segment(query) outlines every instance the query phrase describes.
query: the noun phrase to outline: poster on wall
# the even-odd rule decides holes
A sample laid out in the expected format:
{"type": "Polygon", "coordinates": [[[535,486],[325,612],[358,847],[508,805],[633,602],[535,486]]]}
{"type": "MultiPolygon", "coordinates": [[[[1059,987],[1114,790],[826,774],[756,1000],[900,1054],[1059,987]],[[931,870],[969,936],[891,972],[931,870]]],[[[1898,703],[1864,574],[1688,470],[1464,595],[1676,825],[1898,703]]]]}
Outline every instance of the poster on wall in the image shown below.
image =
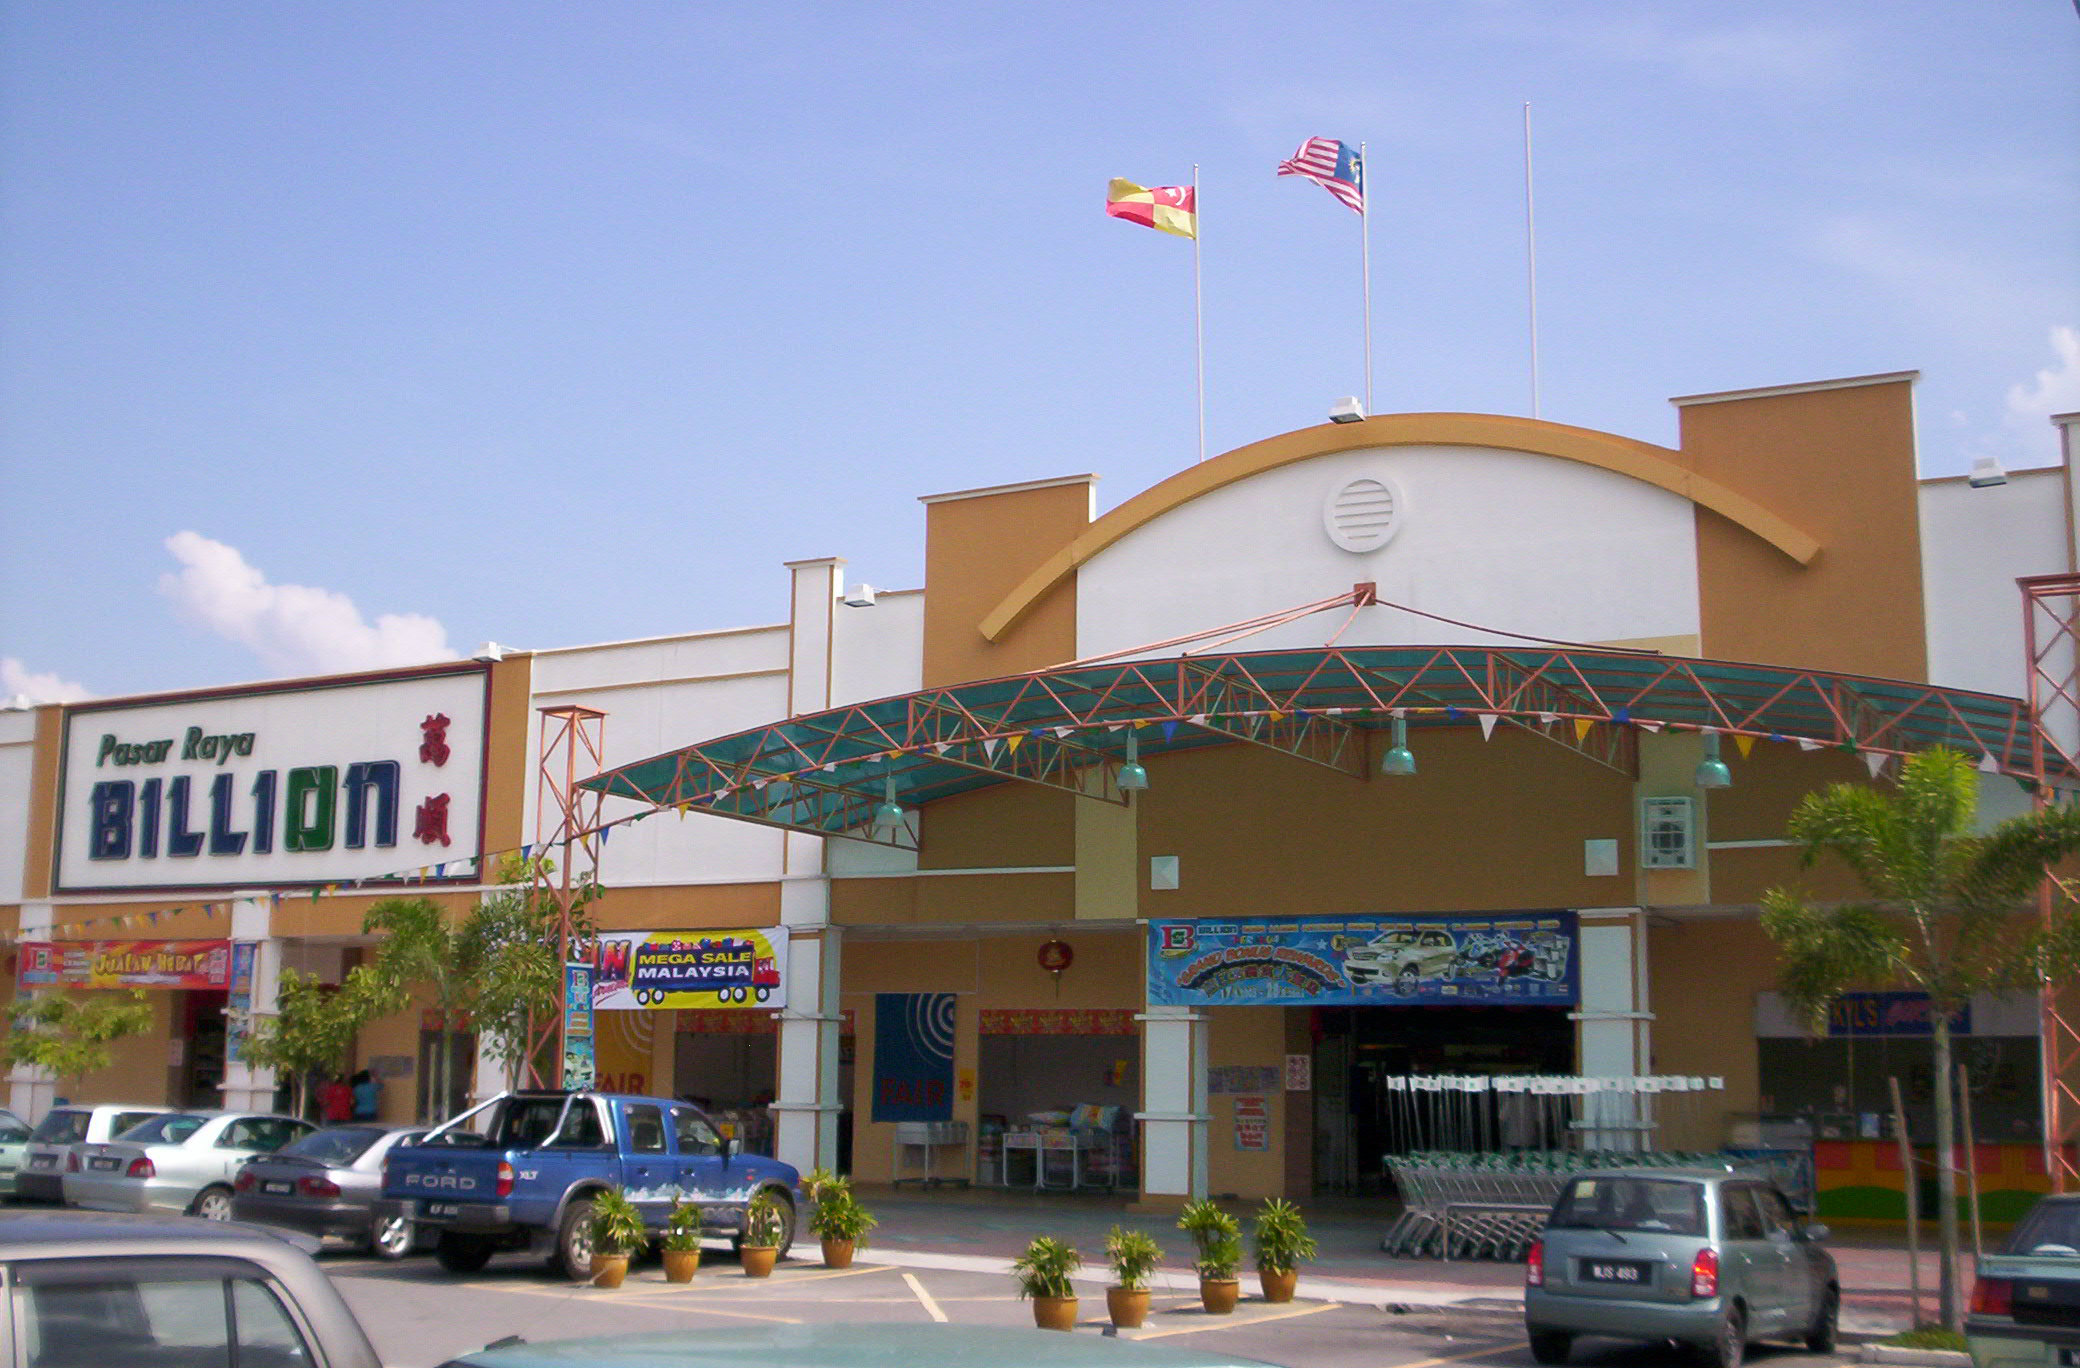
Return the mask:
{"type": "Polygon", "coordinates": [[[602,1010],[651,1009],[714,1010],[756,1004],[785,1004],[783,958],[773,929],[604,932],[598,938],[592,1007],[602,1010]]]}
{"type": "Polygon", "coordinates": [[[227,1061],[234,1063],[244,1062],[244,1043],[249,1030],[252,1007],[252,991],[258,945],[253,942],[237,942],[233,944],[231,972],[225,1017],[227,1061]]]}
{"type": "Polygon", "coordinates": [[[950,993],[912,994],[875,994],[875,1047],[872,1122],[948,1121],[952,1118],[956,997],[950,993]]]}
{"type": "Polygon", "coordinates": [[[489,667],[469,663],[312,686],[277,685],[157,698],[146,702],[73,705],[67,710],[59,785],[54,887],[57,892],[209,888],[277,888],[381,880],[474,880],[482,845],[489,667]]]}
{"type": "Polygon", "coordinates": [[[1571,1006],[1579,1000],[1577,922],[1571,911],[1514,914],[1151,921],[1148,928],[1149,1005],[1482,1005],[1571,1006]]]}
{"type": "Polygon", "coordinates": [[[1270,1147],[1270,1118],[1268,1097],[1262,1094],[1237,1095],[1234,1101],[1234,1146],[1237,1151],[1267,1151],[1270,1147]]]}
{"type": "Polygon", "coordinates": [[[231,942],[225,939],[203,940],[24,942],[19,952],[19,979],[21,986],[97,989],[137,988],[152,989],[229,990],[232,971],[231,942]]]}

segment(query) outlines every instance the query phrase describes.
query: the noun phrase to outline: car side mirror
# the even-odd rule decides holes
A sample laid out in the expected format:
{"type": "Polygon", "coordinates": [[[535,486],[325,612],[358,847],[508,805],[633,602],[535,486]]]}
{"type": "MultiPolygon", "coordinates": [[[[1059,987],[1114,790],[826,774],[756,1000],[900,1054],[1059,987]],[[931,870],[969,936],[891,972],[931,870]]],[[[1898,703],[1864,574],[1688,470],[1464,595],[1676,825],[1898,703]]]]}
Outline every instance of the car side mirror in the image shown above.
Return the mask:
{"type": "Polygon", "coordinates": [[[1831,1232],[1825,1224],[1817,1223],[1806,1223],[1801,1228],[1801,1238],[1810,1242],[1823,1242],[1829,1239],[1831,1232]]]}

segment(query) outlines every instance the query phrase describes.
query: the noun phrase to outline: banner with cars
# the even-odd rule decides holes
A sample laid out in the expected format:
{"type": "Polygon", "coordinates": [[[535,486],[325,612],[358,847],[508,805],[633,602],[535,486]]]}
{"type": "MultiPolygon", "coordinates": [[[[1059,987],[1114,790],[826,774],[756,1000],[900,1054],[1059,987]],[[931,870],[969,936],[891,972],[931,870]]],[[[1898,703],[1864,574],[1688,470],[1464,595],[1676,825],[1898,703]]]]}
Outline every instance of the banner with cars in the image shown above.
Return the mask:
{"type": "Polygon", "coordinates": [[[634,1009],[718,1009],[783,1003],[784,939],[776,946],[773,929],[606,932],[598,936],[597,975],[592,987],[592,1007],[599,1010],[634,1009]]]}
{"type": "Polygon", "coordinates": [[[1577,923],[1573,912],[1553,911],[1484,915],[1429,915],[1229,920],[1158,920],[1148,924],[1148,1000],[1151,1005],[1488,1005],[1573,1006],[1579,998],[1577,923]]]}

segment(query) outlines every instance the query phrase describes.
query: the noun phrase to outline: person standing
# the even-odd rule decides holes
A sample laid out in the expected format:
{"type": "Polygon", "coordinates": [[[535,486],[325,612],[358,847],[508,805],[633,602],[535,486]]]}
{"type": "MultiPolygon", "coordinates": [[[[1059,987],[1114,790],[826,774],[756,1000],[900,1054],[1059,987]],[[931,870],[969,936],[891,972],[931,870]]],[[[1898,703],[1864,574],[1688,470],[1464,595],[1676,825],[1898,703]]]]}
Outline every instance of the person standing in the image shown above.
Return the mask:
{"type": "Polygon", "coordinates": [[[338,1076],[330,1076],[317,1090],[317,1099],[321,1122],[331,1124],[348,1120],[353,1108],[353,1095],[347,1083],[338,1076]]]}
{"type": "Polygon", "coordinates": [[[364,1069],[353,1074],[351,1086],[351,1097],[352,1119],[372,1121],[378,1118],[380,1086],[369,1071],[364,1069]]]}

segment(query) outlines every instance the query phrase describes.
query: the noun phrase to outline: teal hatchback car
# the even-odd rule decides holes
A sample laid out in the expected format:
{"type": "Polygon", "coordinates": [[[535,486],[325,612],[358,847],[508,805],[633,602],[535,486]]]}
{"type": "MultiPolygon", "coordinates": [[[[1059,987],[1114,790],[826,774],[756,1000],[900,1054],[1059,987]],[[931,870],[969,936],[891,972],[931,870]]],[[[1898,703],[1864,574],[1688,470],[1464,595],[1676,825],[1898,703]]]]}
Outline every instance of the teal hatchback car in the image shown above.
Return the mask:
{"type": "Polygon", "coordinates": [[[1749,1173],[1708,1169],[1636,1168],[1584,1172],[1565,1186],[1527,1265],[1524,1317],[1533,1357],[1541,1364],[1565,1363],[1578,1336],[1682,1342],[1700,1347],[1722,1368],[1741,1364],[1750,1340],[1790,1337],[1815,1352],[1832,1352],[1837,1336],[1841,1292],[1835,1262],[1821,1245],[1826,1229],[1801,1222],[1773,1183],[1749,1173]]]}

